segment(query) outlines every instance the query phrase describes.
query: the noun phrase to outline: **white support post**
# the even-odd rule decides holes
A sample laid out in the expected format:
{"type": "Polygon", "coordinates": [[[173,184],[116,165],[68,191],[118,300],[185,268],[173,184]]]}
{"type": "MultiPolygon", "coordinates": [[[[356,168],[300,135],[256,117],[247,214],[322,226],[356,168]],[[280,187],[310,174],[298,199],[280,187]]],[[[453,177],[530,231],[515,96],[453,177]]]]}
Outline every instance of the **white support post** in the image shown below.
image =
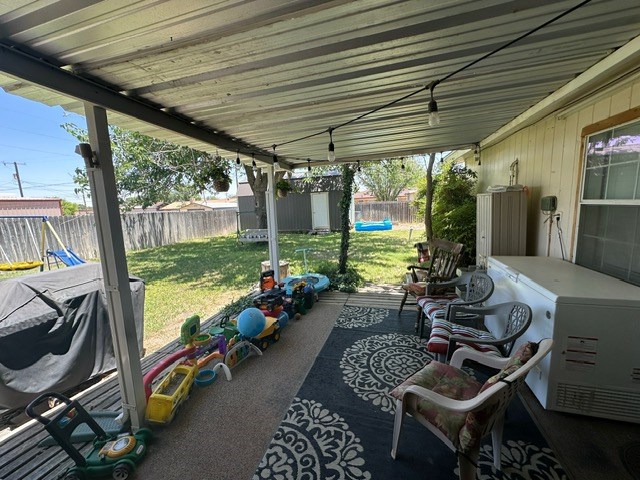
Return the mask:
{"type": "Polygon", "coordinates": [[[85,102],[85,112],[91,148],[95,154],[94,158],[85,158],[92,197],[103,277],[121,394],[124,419],[129,418],[134,431],[144,425],[146,402],[143,384],[143,380],[129,280],[117,193],[115,176],[110,145],[107,116],[105,109],[85,102]]]}
{"type": "Polygon", "coordinates": [[[267,225],[269,244],[269,258],[271,267],[274,271],[276,283],[280,281],[279,259],[278,230],[276,204],[275,169],[271,166],[266,167],[268,179],[268,184],[266,194],[267,220],[267,225]]]}

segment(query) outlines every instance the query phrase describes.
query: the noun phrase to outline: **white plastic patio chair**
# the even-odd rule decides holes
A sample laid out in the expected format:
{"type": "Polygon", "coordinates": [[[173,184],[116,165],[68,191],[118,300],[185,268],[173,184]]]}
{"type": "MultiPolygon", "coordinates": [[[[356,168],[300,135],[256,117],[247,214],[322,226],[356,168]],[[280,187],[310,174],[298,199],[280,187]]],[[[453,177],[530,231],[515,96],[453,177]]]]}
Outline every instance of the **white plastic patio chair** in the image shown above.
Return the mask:
{"type": "Polygon", "coordinates": [[[459,468],[459,479],[472,480],[476,478],[477,462],[482,439],[491,431],[495,467],[500,470],[500,457],[505,411],[529,372],[549,353],[553,343],[552,339],[543,339],[539,344],[528,342],[522,345],[511,358],[502,358],[469,349],[456,350],[449,365],[433,361],[393,390],[391,394],[397,401],[391,455],[396,460],[402,423],[407,413],[427,428],[449,448],[457,453],[459,468]],[[490,367],[503,369],[482,385],[461,369],[464,360],[472,360],[490,367]],[[457,389],[456,399],[445,396],[437,391],[450,393],[454,390],[443,387],[443,380],[451,379],[450,387],[454,382],[457,389]]]}

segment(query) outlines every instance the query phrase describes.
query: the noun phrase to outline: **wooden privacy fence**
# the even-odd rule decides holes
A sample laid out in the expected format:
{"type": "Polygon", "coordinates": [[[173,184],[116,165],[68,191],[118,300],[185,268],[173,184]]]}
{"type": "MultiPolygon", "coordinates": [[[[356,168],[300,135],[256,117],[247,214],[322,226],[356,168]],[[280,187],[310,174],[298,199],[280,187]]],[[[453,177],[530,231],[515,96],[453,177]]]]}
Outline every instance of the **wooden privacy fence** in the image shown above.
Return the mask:
{"type": "MultiPolygon", "coordinates": [[[[236,231],[236,212],[233,208],[224,210],[185,212],[156,212],[124,214],[121,216],[125,247],[126,251],[132,251],[176,243],[192,239],[223,235],[236,231]]],[[[12,261],[36,260],[40,258],[41,230],[42,220],[38,218],[0,218],[0,245],[12,261]]],[[[70,247],[80,256],[87,259],[94,259],[99,257],[94,215],[73,216],[49,217],[50,222],[66,246],[70,247]]],[[[45,247],[57,250],[61,247],[47,228],[45,247]]],[[[1,264],[6,259],[0,259],[1,264]]]]}
{"type": "Polygon", "coordinates": [[[356,221],[381,221],[387,217],[394,223],[418,223],[415,206],[408,202],[401,202],[390,201],[386,202],[377,202],[355,203],[355,217],[356,221]]]}

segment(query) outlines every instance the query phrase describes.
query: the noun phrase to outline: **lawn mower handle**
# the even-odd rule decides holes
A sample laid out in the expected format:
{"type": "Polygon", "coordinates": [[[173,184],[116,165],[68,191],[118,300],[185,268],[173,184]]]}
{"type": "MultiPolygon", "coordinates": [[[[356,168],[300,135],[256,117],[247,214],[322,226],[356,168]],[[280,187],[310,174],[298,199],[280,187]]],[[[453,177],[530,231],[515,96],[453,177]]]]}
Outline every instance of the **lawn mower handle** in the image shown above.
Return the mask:
{"type": "Polygon", "coordinates": [[[54,398],[66,404],[67,406],[71,404],[71,400],[65,396],[59,393],[55,392],[48,392],[42,394],[28,404],[25,410],[26,413],[29,417],[37,420],[44,425],[48,425],[52,420],[46,417],[35,412],[34,408],[50,398],[54,398]]]}

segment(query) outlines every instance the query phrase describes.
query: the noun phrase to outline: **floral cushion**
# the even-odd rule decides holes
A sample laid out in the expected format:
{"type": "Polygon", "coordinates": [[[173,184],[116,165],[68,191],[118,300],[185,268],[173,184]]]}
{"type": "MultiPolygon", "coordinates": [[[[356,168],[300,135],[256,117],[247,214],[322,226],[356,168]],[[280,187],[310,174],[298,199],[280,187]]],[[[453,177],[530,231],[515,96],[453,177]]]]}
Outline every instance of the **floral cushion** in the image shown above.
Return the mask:
{"type": "MultiPolygon", "coordinates": [[[[495,340],[495,337],[489,332],[460,325],[440,319],[435,319],[432,324],[430,336],[427,346],[428,351],[440,354],[448,354],[449,337],[453,336],[460,336],[475,339],[484,339],[495,340]]],[[[502,356],[500,351],[495,345],[475,344],[463,344],[480,352],[502,356]]]]}
{"type": "MultiPolygon", "coordinates": [[[[481,384],[464,371],[436,361],[432,361],[419,371],[411,376],[389,393],[398,400],[402,399],[407,388],[412,385],[418,385],[433,391],[448,398],[459,400],[467,400],[475,397],[481,388],[481,384]]],[[[438,407],[428,400],[422,399],[418,401],[417,408],[420,414],[441,431],[457,446],[459,441],[461,428],[466,424],[467,413],[457,413],[438,407]]]]}
{"type": "MultiPolygon", "coordinates": [[[[466,452],[476,447],[480,442],[484,430],[491,418],[494,410],[494,405],[490,405],[484,409],[469,413],[466,418],[465,424],[460,431],[459,443],[461,451],[466,452]]],[[[480,393],[512,374],[531,359],[533,355],[537,352],[538,343],[526,342],[520,346],[520,347],[500,372],[488,379],[482,386],[478,393],[480,393]]]]}

